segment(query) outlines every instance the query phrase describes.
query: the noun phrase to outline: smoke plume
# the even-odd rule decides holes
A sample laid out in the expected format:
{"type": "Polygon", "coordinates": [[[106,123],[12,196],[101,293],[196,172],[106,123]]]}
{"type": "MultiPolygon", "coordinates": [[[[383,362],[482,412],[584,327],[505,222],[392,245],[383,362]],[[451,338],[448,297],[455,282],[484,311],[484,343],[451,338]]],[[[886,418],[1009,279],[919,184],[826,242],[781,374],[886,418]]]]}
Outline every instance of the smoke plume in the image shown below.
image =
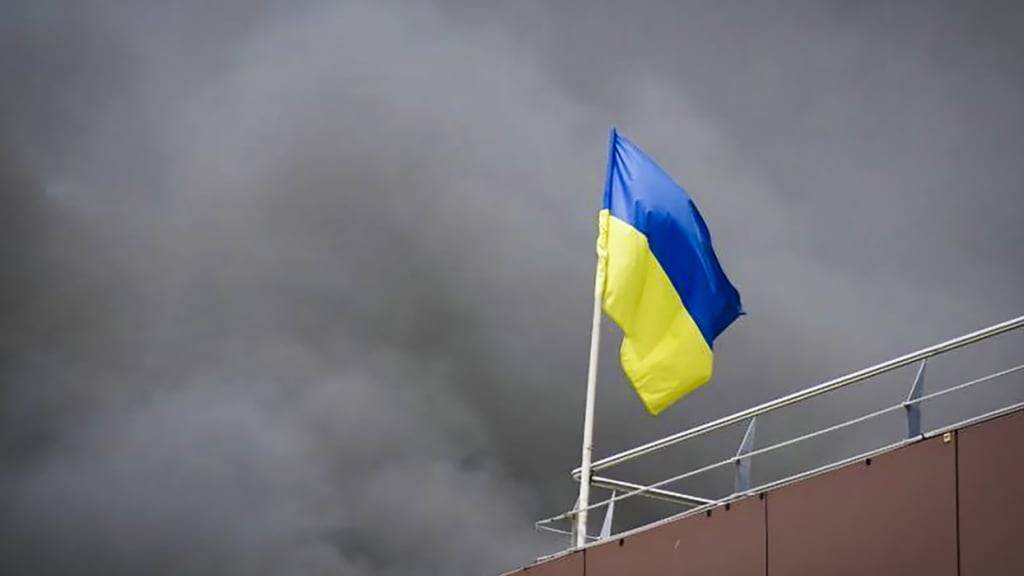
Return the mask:
{"type": "MultiPolygon", "coordinates": [[[[494,574],[565,546],[566,541],[533,532],[532,520],[570,507],[575,489],[566,474],[578,458],[594,258],[593,246],[608,127],[614,125],[656,157],[694,195],[714,235],[718,254],[750,312],[716,342],[716,380],[656,420],[647,417],[617,367],[614,328],[606,325],[597,414],[597,454],[609,453],[1024,311],[1024,177],[1024,77],[1020,10],[988,4],[620,4],[316,2],[45,3],[6,2],[0,29],[0,567],[8,574],[494,574]]],[[[760,443],[904,397],[912,372],[762,424],[760,443]]],[[[1020,362],[1021,338],[1008,337],[929,372],[934,389],[1020,362]]],[[[898,421],[755,466],[755,480],[853,449],[900,428],[898,421]]],[[[636,469],[652,479],[734,452],[741,429],[636,469]]],[[[926,426],[1022,393],[1020,378],[993,392],[926,413],[926,426]]],[[[684,487],[709,496],[729,492],[730,478],[713,476],[684,487]]],[[[621,507],[623,526],[644,520],[649,509],[621,507]]]]}

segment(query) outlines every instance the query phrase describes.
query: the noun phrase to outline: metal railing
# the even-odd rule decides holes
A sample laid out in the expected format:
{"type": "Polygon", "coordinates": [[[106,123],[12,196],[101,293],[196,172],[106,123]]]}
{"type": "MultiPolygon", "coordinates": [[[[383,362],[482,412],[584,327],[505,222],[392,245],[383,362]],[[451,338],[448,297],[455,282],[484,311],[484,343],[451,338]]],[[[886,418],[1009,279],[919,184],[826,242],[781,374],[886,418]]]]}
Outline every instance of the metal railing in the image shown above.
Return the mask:
{"type": "MultiPolygon", "coordinates": [[[[591,479],[591,486],[612,490],[611,497],[582,509],[577,506],[567,512],[538,521],[535,525],[538,529],[568,535],[572,532],[553,527],[552,523],[573,519],[581,511],[606,507],[607,512],[600,536],[586,536],[591,541],[610,537],[614,503],[638,496],[671,502],[692,508],[681,515],[696,513],[754,493],[761,492],[814,475],[984,419],[1024,407],[1024,402],[1015,403],[926,433],[921,431],[921,405],[925,402],[1024,370],[1024,364],[1011,367],[929,394],[923,394],[925,368],[929,359],[1024,327],[1024,315],[1016,318],[934,345],[779,398],[733,414],[598,460],[592,464],[592,471],[605,470],[740,422],[749,421],[746,433],[735,456],[646,485],[594,475],[591,479]],[[756,418],[774,411],[855,384],[919,362],[919,368],[906,400],[855,418],[761,448],[753,449],[756,418]],[[750,484],[750,462],[753,457],[766,454],[888,414],[905,411],[907,432],[903,439],[870,451],[752,488],[750,484]],[[726,498],[710,499],[668,490],[666,486],[729,465],[736,466],[734,491],[726,498]]],[[[579,482],[580,472],[578,468],[570,473],[579,482]]],[[[682,516],[675,515],[666,521],[682,516]]]]}

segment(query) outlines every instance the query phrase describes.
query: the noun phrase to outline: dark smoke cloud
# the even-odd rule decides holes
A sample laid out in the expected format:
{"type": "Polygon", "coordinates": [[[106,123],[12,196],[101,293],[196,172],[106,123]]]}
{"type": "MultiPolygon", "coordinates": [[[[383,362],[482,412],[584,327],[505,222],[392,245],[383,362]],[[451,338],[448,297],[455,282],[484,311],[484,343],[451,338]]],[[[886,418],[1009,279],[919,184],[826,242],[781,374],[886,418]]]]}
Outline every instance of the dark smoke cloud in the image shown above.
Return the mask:
{"type": "MultiPolygon", "coordinates": [[[[599,453],[610,452],[1021,312],[1024,291],[1021,180],[1024,125],[1019,11],[992,5],[745,5],[653,3],[644,6],[442,3],[437,5],[221,3],[217,8],[189,2],[170,5],[8,3],[0,20],[0,319],[0,565],[5,573],[488,574],[512,567],[565,544],[531,532],[534,518],[567,508],[575,494],[564,473],[576,462],[593,267],[594,210],[600,191],[607,129],[613,123],[655,155],[697,198],[716,238],[716,248],[751,313],[718,340],[716,381],[658,419],[647,418],[616,367],[613,328],[606,329],[597,428],[599,453]]],[[[913,371],[761,424],[762,442],[902,397],[913,371]]],[[[1020,339],[1009,338],[931,369],[935,388],[1020,361],[1020,339]]],[[[894,422],[754,466],[762,479],[900,432],[894,422]]],[[[730,453],[740,429],[635,470],[651,478],[730,453]]],[[[926,415],[933,424],[1021,393],[1019,378],[993,394],[926,415]]],[[[731,479],[720,474],[684,487],[708,495],[727,493],[731,479]]],[[[622,507],[624,523],[643,521],[650,509],[622,507]]]]}

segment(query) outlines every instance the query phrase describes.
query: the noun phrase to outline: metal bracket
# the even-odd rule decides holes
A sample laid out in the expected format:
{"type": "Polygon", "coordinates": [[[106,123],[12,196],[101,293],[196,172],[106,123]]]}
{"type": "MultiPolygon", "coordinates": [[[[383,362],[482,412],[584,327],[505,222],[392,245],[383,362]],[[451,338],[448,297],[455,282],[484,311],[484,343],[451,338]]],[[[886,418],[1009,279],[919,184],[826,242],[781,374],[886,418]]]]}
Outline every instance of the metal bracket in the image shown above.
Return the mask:
{"type": "Polygon", "coordinates": [[[751,459],[745,455],[752,452],[756,428],[756,416],[751,419],[736,455],[736,468],[734,486],[734,493],[742,493],[748,491],[750,487],[751,459]]]}
{"type": "Polygon", "coordinates": [[[576,546],[577,539],[576,537],[578,528],[575,519],[575,514],[578,510],[580,500],[578,496],[571,508],[572,513],[569,518],[571,526],[570,537],[570,547],[576,546]]]}
{"type": "Polygon", "coordinates": [[[612,490],[612,500],[609,501],[604,518],[599,538],[607,538],[611,536],[612,532],[612,525],[614,513],[616,492],[612,490]]]}
{"type": "Polygon", "coordinates": [[[907,438],[914,438],[921,435],[921,402],[916,401],[922,398],[927,358],[921,361],[921,363],[913,384],[907,398],[902,405],[906,409],[907,438]]]}
{"type": "Polygon", "coordinates": [[[713,500],[705,498],[658,488],[648,488],[640,484],[633,483],[600,476],[592,476],[591,485],[615,491],[632,492],[643,489],[636,495],[644,497],[670,502],[692,507],[705,505],[713,502],[713,500]]]}
{"type": "Polygon", "coordinates": [[[754,436],[758,423],[758,416],[751,418],[751,423],[746,426],[746,432],[743,436],[743,441],[739,443],[739,450],[736,451],[736,476],[733,488],[735,494],[745,492],[751,489],[751,458],[748,456],[754,448],[754,436]]]}

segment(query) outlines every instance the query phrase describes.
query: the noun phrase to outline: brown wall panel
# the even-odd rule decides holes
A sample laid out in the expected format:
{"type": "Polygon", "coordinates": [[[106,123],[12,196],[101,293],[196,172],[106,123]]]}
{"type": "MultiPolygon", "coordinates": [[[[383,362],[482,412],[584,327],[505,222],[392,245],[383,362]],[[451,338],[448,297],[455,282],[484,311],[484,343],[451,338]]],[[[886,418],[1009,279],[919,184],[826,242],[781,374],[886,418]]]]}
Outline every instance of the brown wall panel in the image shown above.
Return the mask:
{"type": "Polygon", "coordinates": [[[953,576],[957,574],[956,530],[956,453],[954,440],[946,444],[942,438],[934,438],[874,458],[870,465],[861,462],[770,492],[767,497],[768,574],[772,576],[829,575],[912,575],[953,576]]]}
{"type": "Polygon", "coordinates": [[[584,572],[583,553],[577,552],[571,554],[529,566],[516,571],[504,574],[501,576],[583,576],[584,572]]]}
{"type": "Polygon", "coordinates": [[[732,504],[728,510],[723,507],[716,508],[710,517],[702,515],[688,517],[622,539],[591,548],[585,554],[586,576],[649,576],[690,575],[713,576],[719,575],[742,576],[749,575],[763,576],[765,572],[765,550],[764,501],[754,496],[732,504]]]}
{"type": "Polygon", "coordinates": [[[1024,440],[1024,413],[1019,412],[963,429],[958,432],[958,455],[961,576],[973,576],[1017,575],[1024,573],[1024,449],[1020,448],[1024,440]]]}

